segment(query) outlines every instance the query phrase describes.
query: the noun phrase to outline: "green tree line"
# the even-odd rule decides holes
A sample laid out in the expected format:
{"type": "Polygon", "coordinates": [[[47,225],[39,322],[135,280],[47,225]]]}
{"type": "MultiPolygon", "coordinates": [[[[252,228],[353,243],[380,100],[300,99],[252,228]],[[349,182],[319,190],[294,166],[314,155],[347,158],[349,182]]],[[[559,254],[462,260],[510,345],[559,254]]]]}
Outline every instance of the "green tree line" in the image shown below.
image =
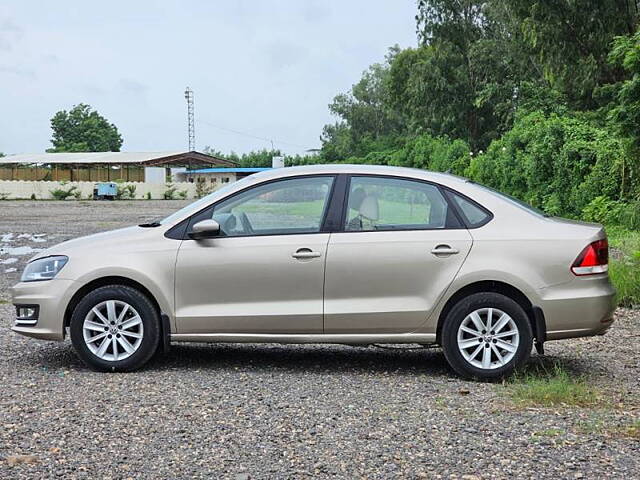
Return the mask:
{"type": "Polygon", "coordinates": [[[287,158],[287,164],[336,162],[386,164],[452,172],[502,190],[553,214],[640,227],[640,59],[639,4],[638,0],[561,0],[550,2],[527,0],[418,0],[416,18],[417,48],[391,47],[383,61],[368,68],[348,92],[337,95],[328,107],[337,120],[324,128],[321,136],[322,146],[320,156],[287,158]]]}

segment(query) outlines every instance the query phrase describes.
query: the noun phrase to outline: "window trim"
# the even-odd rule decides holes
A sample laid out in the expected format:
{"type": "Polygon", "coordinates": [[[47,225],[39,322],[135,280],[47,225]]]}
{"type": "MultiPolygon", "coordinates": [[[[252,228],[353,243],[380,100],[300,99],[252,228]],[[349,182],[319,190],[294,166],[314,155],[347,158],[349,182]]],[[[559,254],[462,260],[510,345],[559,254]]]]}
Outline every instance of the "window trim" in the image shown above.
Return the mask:
{"type": "Polygon", "coordinates": [[[319,231],[313,232],[304,232],[253,234],[227,236],[221,235],[213,238],[216,239],[228,239],[235,238],[285,236],[298,235],[315,235],[329,232],[324,230],[330,210],[339,175],[335,173],[328,173],[326,174],[320,174],[298,175],[283,177],[267,180],[263,182],[251,185],[230,194],[202,208],[166,231],[164,236],[171,239],[184,240],[193,240],[188,235],[191,225],[192,219],[200,215],[205,211],[212,208],[221,203],[255,188],[259,188],[270,184],[283,181],[310,178],[333,178],[329,192],[327,194],[327,200],[322,213],[319,231]]]}
{"type": "MultiPolygon", "coordinates": [[[[468,229],[467,224],[460,215],[459,210],[452,206],[453,202],[446,193],[449,188],[437,183],[427,180],[403,176],[365,173],[361,174],[354,174],[350,173],[345,175],[348,177],[346,187],[344,199],[342,204],[340,226],[338,232],[343,233],[377,233],[392,232],[415,231],[442,231],[468,229]],[[401,180],[426,184],[435,187],[439,192],[452,211],[460,226],[439,228],[435,227],[415,228],[398,228],[383,230],[346,230],[346,220],[348,212],[348,198],[351,188],[351,182],[354,177],[371,177],[376,178],[401,180]]],[[[478,203],[471,201],[475,204],[478,203]]]]}

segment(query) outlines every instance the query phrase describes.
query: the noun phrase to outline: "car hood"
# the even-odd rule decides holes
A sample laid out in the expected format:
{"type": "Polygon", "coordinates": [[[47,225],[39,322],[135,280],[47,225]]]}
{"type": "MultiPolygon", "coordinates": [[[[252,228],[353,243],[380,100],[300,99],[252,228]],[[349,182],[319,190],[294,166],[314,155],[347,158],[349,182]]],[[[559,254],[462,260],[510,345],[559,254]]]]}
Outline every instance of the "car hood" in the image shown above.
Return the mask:
{"type": "Polygon", "coordinates": [[[86,252],[94,255],[99,253],[105,249],[116,249],[128,247],[153,235],[154,236],[159,233],[156,228],[147,228],[136,226],[132,226],[119,229],[90,235],[69,240],[58,244],[38,253],[30,261],[40,258],[56,255],[72,255],[79,252],[86,252]]]}

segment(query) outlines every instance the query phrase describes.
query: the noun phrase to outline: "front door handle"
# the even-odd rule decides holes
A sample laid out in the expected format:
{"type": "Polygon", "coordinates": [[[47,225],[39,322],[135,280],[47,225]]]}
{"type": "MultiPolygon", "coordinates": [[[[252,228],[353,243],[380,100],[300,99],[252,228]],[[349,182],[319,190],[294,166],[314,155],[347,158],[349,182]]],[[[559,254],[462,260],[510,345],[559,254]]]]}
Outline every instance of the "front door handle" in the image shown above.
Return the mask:
{"type": "Polygon", "coordinates": [[[311,251],[313,250],[306,248],[302,248],[293,253],[292,256],[293,258],[300,259],[304,259],[317,258],[321,256],[320,252],[311,251]]]}
{"type": "Polygon", "coordinates": [[[434,248],[431,251],[431,253],[437,256],[438,255],[449,255],[458,254],[459,250],[451,247],[448,245],[441,244],[443,245],[438,245],[434,248]]]}

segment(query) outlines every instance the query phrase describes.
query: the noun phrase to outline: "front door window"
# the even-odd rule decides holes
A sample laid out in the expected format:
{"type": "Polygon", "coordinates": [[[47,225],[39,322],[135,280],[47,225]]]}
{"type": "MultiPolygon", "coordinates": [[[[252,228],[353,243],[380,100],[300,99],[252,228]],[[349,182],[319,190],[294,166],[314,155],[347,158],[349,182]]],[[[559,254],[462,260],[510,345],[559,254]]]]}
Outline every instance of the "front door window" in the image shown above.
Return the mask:
{"type": "Polygon", "coordinates": [[[250,189],[221,202],[214,207],[211,217],[220,223],[222,232],[225,236],[273,235],[316,233],[320,231],[332,183],[333,177],[320,176],[288,179],[264,184],[250,189]]]}

